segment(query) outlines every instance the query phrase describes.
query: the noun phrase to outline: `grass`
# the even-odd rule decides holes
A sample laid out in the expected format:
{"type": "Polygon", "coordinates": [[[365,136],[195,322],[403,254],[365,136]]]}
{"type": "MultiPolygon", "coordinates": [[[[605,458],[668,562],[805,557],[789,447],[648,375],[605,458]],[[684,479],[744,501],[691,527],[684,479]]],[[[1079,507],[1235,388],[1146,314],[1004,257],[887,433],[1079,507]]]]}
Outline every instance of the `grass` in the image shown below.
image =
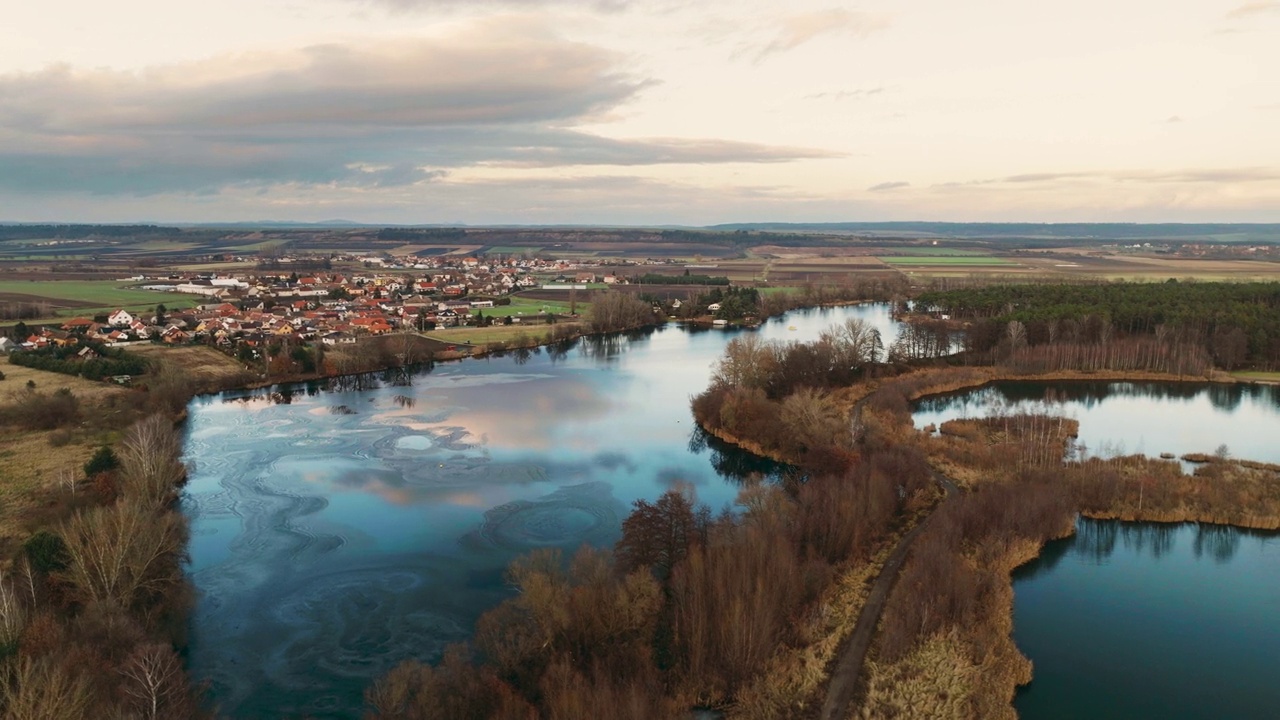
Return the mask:
{"type": "MultiPolygon", "coordinates": [[[[484,328],[476,328],[462,327],[441,329],[426,333],[426,337],[447,343],[477,345],[499,342],[510,342],[521,335],[540,340],[555,327],[541,322],[524,324],[515,324],[508,326],[496,326],[484,328]]],[[[557,326],[566,324],[557,322],[557,326]]]]}
{"type": "Polygon", "coordinates": [[[139,345],[128,348],[130,352],[138,354],[150,360],[156,360],[181,368],[184,374],[199,387],[219,387],[226,379],[239,377],[245,372],[241,364],[224,353],[210,347],[198,345],[181,346],[161,345],[139,345]]]}
{"type": "Polygon", "coordinates": [[[970,256],[975,257],[990,257],[985,251],[933,246],[925,246],[923,247],[914,247],[892,248],[893,252],[906,256],[954,257],[970,256]]]}
{"type": "MultiPolygon", "coordinates": [[[[497,306],[490,308],[477,308],[472,311],[482,313],[485,317],[528,316],[537,316],[542,309],[549,313],[560,314],[570,314],[571,305],[568,301],[550,300],[542,300],[516,297],[512,297],[510,305],[497,306]]],[[[579,314],[585,313],[590,306],[590,303],[579,301],[576,308],[579,314]]]]}
{"type": "Polygon", "coordinates": [[[1255,381],[1275,383],[1280,383],[1280,372],[1252,371],[1240,371],[1231,373],[1231,376],[1237,379],[1247,381],[1255,381]]]}
{"type": "Polygon", "coordinates": [[[1007,259],[988,256],[944,256],[922,257],[894,256],[882,256],[876,258],[885,263],[891,265],[920,266],[933,266],[937,265],[954,266],[977,266],[1000,265],[1014,265],[1007,259]]]}
{"type": "MultiPolygon", "coordinates": [[[[26,537],[25,526],[32,512],[38,508],[44,491],[56,486],[60,472],[69,469],[80,475],[82,466],[101,443],[109,439],[92,432],[74,429],[70,431],[32,431],[0,426],[0,557],[8,557],[7,546],[26,537]],[[67,442],[55,445],[53,439],[60,436],[67,442]]],[[[24,392],[28,381],[35,381],[37,391],[51,392],[64,387],[69,388],[82,402],[82,412],[92,412],[113,397],[130,392],[118,386],[10,364],[7,358],[2,358],[0,365],[6,379],[0,382],[0,403],[8,403],[13,394],[24,392]]]]}
{"type": "Polygon", "coordinates": [[[497,254],[510,255],[532,255],[542,251],[543,247],[533,246],[494,246],[484,251],[484,255],[493,255],[497,254]]]}
{"type": "MultiPolygon", "coordinates": [[[[129,310],[150,310],[160,303],[172,310],[194,306],[200,300],[195,296],[135,289],[129,283],[109,280],[24,281],[0,280],[0,294],[17,294],[30,296],[32,303],[38,298],[47,299],[53,306],[62,303],[89,303],[84,307],[59,308],[50,320],[62,317],[89,316],[122,308],[129,310]]],[[[28,324],[36,323],[40,320],[28,320],[28,324]]]]}

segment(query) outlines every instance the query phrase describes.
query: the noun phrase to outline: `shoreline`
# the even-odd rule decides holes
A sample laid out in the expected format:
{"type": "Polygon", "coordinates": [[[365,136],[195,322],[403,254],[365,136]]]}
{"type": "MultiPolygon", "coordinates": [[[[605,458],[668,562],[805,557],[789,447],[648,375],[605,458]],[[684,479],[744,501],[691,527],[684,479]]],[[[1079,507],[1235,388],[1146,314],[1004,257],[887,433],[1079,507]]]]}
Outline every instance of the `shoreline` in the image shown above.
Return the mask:
{"type": "MultiPolygon", "coordinates": [[[[1032,662],[1013,640],[1013,582],[1018,570],[1042,557],[1045,547],[1051,542],[1075,536],[1079,518],[1120,522],[1173,524],[1200,523],[1230,527],[1246,531],[1280,532],[1280,518],[1184,506],[1169,510],[1154,508],[1136,510],[1118,505],[1110,509],[1077,508],[1067,526],[1038,539],[1012,544],[996,562],[1003,580],[992,597],[994,614],[990,619],[1005,650],[988,659],[995,664],[987,669],[987,692],[974,695],[998,704],[1001,697],[1009,715],[1013,712],[1012,702],[1019,690],[1031,682],[1034,676],[1032,662]]],[[[928,368],[831,390],[850,414],[879,390],[897,381],[924,383],[902,394],[912,404],[924,399],[977,390],[999,382],[1153,382],[1210,385],[1256,384],[1216,370],[1205,376],[1174,375],[1141,371],[1061,371],[1031,375],[1011,372],[992,366],[955,366],[944,368],[928,368]]],[[[712,429],[694,415],[703,430],[748,452],[783,461],[779,453],[762,452],[758,444],[719,429],[712,429]]],[[[1231,460],[1239,468],[1276,472],[1269,464],[1245,460],[1231,460]]],[[[864,665],[854,683],[869,682],[868,670],[864,665]]],[[[833,667],[826,679],[827,686],[836,683],[838,670],[833,667]]],[[[1094,461],[1114,467],[1119,464],[1109,461],[1094,461]]],[[[881,568],[876,575],[882,575],[887,568],[881,568]]]]}

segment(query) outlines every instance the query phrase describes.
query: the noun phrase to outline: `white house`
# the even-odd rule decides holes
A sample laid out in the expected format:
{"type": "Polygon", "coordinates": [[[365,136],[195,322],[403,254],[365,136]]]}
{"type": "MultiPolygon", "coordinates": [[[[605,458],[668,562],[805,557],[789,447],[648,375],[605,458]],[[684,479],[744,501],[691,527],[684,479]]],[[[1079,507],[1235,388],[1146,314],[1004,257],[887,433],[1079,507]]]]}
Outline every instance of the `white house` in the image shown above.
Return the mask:
{"type": "Polygon", "coordinates": [[[122,309],[119,309],[108,316],[108,324],[114,327],[129,327],[135,320],[134,316],[122,309]]]}
{"type": "Polygon", "coordinates": [[[6,354],[18,348],[20,343],[7,337],[0,337],[0,354],[6,354]]]}

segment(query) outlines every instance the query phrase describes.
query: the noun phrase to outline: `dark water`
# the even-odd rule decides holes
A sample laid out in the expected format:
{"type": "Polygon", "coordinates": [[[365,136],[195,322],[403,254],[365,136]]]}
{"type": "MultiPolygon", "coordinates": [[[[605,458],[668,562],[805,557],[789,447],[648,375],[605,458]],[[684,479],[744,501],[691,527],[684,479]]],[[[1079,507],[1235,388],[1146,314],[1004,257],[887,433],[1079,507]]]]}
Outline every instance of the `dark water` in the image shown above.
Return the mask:
{"type": "Polygon", "coordinates": [[[1034,681],[1016,697],[1015,707],[1026,720],[1159,718],[1163,720],[1211,718],[1274,718],[1280,716],[1280,678],[1277,674],[1280,642],[1280,536],[1212,525],[1122,523],[1081,519],[1076,537],[1048,544],[1042,557],[1015,573],[1014,636],[1019,647],[1034,663],[1034,681]]]}
{"type": "MultiPolygon", "coordinates": [[[[184,504],[192,522],[191,575],[201,596],[192,619],[191,667],[195,677],[211,681],[213,697],[225,715],[241,718],[300,716],[357,717],[366,685],[405,658],[436,659],[445,645],[467,638],[478,615],[507,596],[502,571],[513,557],[536,548],[612,544],[631,503],[688,483],[714,510],[732,501],[745,474],[778,474],[782,468],[700,438],[689,412],[689,398],[706,387],[712,365],[735,330],[689,331],[672,326],[654,332],[578,343],[570,348],[446,364],[377,389],[331,392],[298,386],[273,393],[227,394],[192,401],[186,452],[194,467],[184,504]]],[[[766,337],[807,341],[832,324],[856,316],[876,323],[890,344],[896,332],[885,305],[795,312],[758,330],[766,337]]]]}
{"type": "Polygon", "coordinates": [[[1134,453],[1156,456],[1167,451],[1180,455],[1190,452],[1213,453],[1224,444],[1232,457],[1269,462],[1280,462],[1280,386],[1173,383],[1041,382],[1000,382],[981,389],[931,398],[918,402],[913,417],[917,428],[961,417],[982,417],[1003,406],[1019,410],[1042,410],[1080,420],[1080,443],[1085,454],[1104,457],[1134,453]],[[1044,403],[1047,395],[1053,398],[1053,403],[1044,403]]]}

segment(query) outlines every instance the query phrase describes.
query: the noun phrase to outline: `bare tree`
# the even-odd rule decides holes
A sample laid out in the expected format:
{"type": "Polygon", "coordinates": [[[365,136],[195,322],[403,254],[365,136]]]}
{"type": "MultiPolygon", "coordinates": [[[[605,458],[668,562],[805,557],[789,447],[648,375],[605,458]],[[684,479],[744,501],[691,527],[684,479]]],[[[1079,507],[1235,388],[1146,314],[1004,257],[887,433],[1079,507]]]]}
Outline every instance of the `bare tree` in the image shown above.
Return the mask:
{"type": "Polygon", "coordinates": [[[0,682],[0,707],[3,707],[5,720],[57,720],[93,717],[90,707],[92,697],[88,679],[82,675],[73,675],[50,660],[37,660],[23,656],[16,662],[12,678],[7,682],[0,682]]]}
{"type": "Polygon", "coordinates": [[[19,600],[18,593],[13,583],[5,578],[3,571],[0,571],[0,648],[5,648],[16,644],[26,624],[27,616],[26,609],[19,600]]]}
{"type": "Polygon", "coordinates": [[[171,647],[158,643],[140,645],[128,660],[119,670],[126,680],[123,688],[142,718],[153,720],[182,717],[175,705],[186,705],[186,682],[180,661],[171,647]]]}
{"type": "Polygon", "coordinates": [[[171,420],[158,413],[133,424],[120,447],[122,490],[125,497],[131,500],[136,499],[145,504],[159,506],[167,505],[176,495],[177,487],[187,471],[180,461],[181,451],[180,440],[171,420]]]}
{"type": "Polygon", "coordinates": [[[84,599],[114,603],[128,608],[142,592],[159,590],[176,580],[177,576],[165,561],[176,558],[181,551],[183,539],[179,519],[174,513],[155,513],[140,505],[123,501],[108,507],[95,508],[78,513],[61,528],[61,534],[66,544],[69,561],[67,576],[84,599]]]}

